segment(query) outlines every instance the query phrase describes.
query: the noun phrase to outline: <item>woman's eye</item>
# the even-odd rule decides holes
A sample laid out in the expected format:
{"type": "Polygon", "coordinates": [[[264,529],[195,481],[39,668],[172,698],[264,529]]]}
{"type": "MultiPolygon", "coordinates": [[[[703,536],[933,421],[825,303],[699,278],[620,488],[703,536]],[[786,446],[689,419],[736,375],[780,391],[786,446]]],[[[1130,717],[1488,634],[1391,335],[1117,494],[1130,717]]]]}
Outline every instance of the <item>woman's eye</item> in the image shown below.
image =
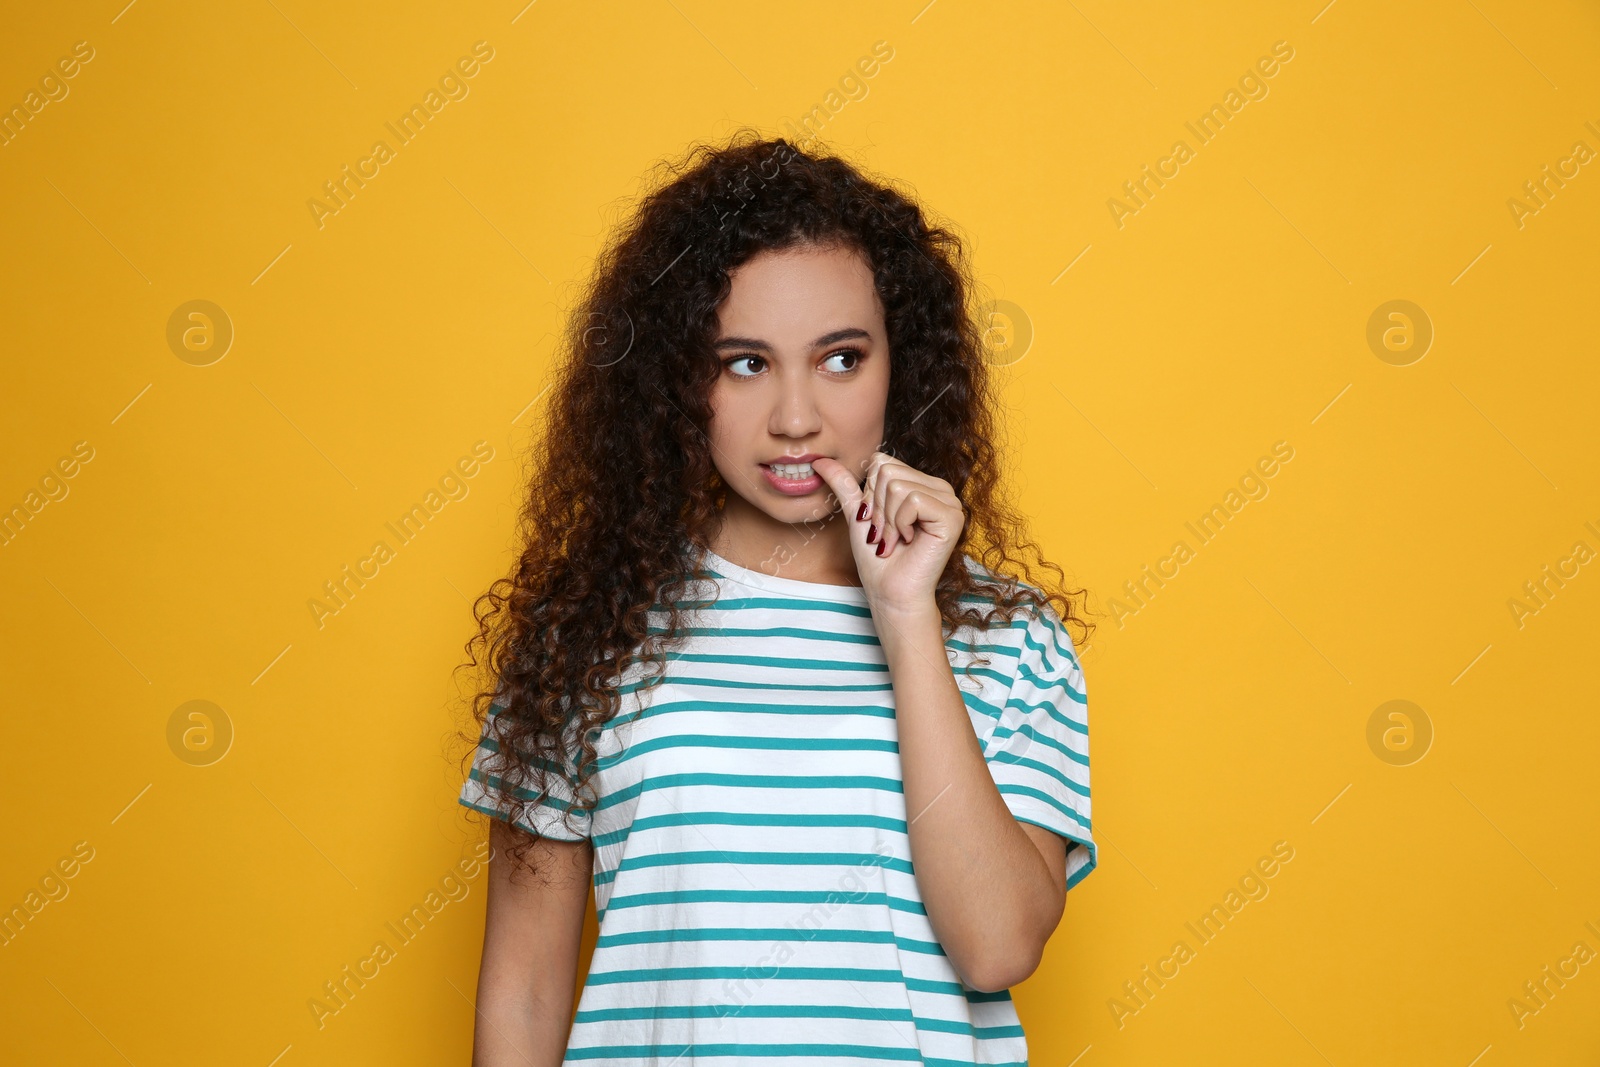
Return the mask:
{"type": "MultiPolygon", "coordinates": [[[[725,366],[732,370],[736,364],[748,361],[755,361],[760,362],[763,357],[755,356],[739,356],[725,362],[725,366]]],[[[733,371],[734,377],[749,377],[754,376],[754,373],[746,374],[733,371]]]]}
{"type": "Polygon", "coordinates": [[[862,357],[862,353],[856,349],[845,349],[830,355],[825,362],[840,359],[852,359],[851,366],[838,368],[839,372],[846,373],[855,369],[862,357]]]}

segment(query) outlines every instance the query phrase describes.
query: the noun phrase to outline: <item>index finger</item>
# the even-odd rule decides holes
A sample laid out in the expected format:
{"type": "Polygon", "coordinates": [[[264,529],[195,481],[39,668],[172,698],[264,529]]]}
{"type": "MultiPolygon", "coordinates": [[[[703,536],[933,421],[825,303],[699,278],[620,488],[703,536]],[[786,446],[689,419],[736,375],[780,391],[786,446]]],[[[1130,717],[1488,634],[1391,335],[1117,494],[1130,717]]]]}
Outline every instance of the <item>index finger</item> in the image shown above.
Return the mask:
{"type": "Polygon", "coordinates": [[[812,462],[812,470],[823,479],[843,508],[847,510],[858,505],[863,496],[862,488],[849,468],[831,457],[822,457],[812,462]]]}

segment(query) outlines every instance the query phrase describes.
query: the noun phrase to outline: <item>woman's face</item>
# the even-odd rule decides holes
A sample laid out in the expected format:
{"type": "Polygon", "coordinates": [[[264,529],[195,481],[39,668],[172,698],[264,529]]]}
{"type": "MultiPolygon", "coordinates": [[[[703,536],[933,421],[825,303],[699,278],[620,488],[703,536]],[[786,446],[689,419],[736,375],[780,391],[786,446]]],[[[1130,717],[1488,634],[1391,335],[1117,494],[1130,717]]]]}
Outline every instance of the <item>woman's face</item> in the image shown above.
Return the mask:
{"type": "Polygon", "coordinates": [[[805,467],[798,478],[771,468],[774,463],[800,463],[783,457],[830,456],[863,477],[868,459],[883,443],[891,364],[882,307],[866,259],[853,250],[804,246],[756,255],[731,273],[731,292],[720,308],[716,351],[724,366],[711,397],[713,413],[710,432],[714,464],[731,491],[726,504],[730,517],[744,513],[743,521],[765,517],[785,524],[824,519],[839,506],[821,477],[805,467]]]}

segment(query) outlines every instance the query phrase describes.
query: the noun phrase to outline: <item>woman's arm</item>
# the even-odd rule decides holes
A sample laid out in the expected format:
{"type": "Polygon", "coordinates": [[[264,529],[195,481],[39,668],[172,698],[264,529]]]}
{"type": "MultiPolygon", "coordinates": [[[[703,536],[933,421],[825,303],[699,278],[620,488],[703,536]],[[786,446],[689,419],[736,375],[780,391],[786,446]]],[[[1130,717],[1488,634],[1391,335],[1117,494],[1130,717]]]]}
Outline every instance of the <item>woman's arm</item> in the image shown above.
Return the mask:
{"type": "Polygon", "coordinates": [[[917,882],[931,924],[951,963],[969,987],[992,993],[1022,981],[1037,968],[1045,945],[1064,911],[1066,839],[1030,824],[1026,829],[1010,812],[990,771],[948,660],[936,596],[937,584],[968,522],[964,506],[948,481],[928,475],[881,451],[868,460],[865,483],[858,486],[855,471],[827,456],[813,461],[845,514],[854,515],[848,538],[891,676],[910,846],[917,882]]]}
{"type": "Polygon", "coordinates": [[[938,610],[931,606],[925,612],[899,613],[874,609],[874,621],[892,678],[910,845],[917,880],[932,927],[952,964],[968,985],[981,991],[997,991],[1021,982],[1037,968],[1047,942],[1064,912],[1066,840],[1041,828],[1021,824],[1009,811],[992,778],[947,658],[938,610]]]}
{"type": "Polygon", "coordinates": [[[589,841],[571,842],[542,839],[534,843],[527,856],[536,870],[517,869],[513,878],[509,846],[530,836],[501,819],[492,820],[490,832],[492,851],[488,874],[485,934],[477,997],[472,1067],[558,1067],[564,1057],[571,1021],[583,922],[590,895],[593,848],[589,841]]]}

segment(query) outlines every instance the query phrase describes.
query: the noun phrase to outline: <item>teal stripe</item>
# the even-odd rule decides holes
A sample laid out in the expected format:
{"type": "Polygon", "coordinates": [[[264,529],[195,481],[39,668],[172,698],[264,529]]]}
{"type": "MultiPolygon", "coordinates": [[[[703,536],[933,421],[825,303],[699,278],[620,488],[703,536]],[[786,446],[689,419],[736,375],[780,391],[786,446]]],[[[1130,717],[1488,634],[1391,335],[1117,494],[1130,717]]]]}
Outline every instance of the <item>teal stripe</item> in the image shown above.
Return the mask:
{"type": "MultiPolygon", "coordinates": [[[[737,679],[723,679],[708,677],[693,677],[685,675],[673,675],[669,673],[662,676],[657,685],[670,685],[748,690],[802,690],[806,692],[828,693],[865,692],[892,692],[892,681],[853,683],[825,684],[799,678],[790,682],[765,682],[737,679]]],[[[635,691],[640,684],[631,682],[629,686],[619,687],[619,691],[635,691]]],[[[880,666],[875,669],[887,675],[887,671],[880,666]]]]}
{"type": "MultiPolygon", "coordinates": [[[[563,1060],[618,1058],[623,1059],[647,1059],[652,1063],[676,1064],[690,1051],[697,1057],[729,1057],[817,1055],[857,1059],[874,1059],[914,1060],[926,1067],[979,1067],[972,1061],[928,1057],[914,1050],[886,1049],[856,1045],[786,1045],[697,1044],[691,1045],[599,1046],[588,1048],[569,1048],[563,1060]]],[[[986,1061],[981,1067],[1030,1067],[1025,1061],[986,1061]]]]}
{"type": "Polygon", "coordinates": [[[567,1060],[646,1058],[652,1062],[674,1063],[692,1052],[692,1058],[729,1057],[747,1058],[764,1057],[803,1056],[908,1061],[933,1065],[935,1061],[924,1058],[916,1049],[872,1047],[846,1044],[744,1044],[728,1043],[712,1044],[696,1043],[692,1045],[613,1045],[578,1048],[569,1047],[565,1054],[567,1060]]]}
{"type": "Polygon", "coordinates": [[[1082,848],[1087,854],[1088,859],[1076,871],[1069,874],[1067,880],[1065,888],[1068,892],[1085,878],[1085,877],[1098,866],[1098,847],[1092,842],[1082,843],[1082,848]]]}
{"type": "Polygon", "coordinates": [[[861,662],[844,660],[787,656],[778,657],[757,655],[675,652],[667,652],[662,654],[666,661],[673,661],[753,666],[776,670],[815,671],[841,671],[879,673],[887,673],[887,664],[868,661],[861,662]]]}
{"type": "Polygon", "coordinates": [[[977,654],[983,654],[1016,660],[1019,656],[1019,650],[1006,646],[993,644],[962,641],[952,637],[946,641],[947,648],[977,654]]]}
{"type": "MultiPolygon", "coordinates": [[[[485,773],[474,766],[469,772],[469,777],[480,783],[493,792],[512,795],[520,799],[532,801],[539,797],[538,792],[519,786],[513,787],[497,776],[485,773]]],[[[563,812],[567,812],[573,810],[573,804],[561,798],[547,795],[539,802],[539,806],[548,807],[563,812]]]]}
{"type": "MultiPolygon", "coordinates": [[[[1029,704],[1020,697],[1013,697],[1008,700],[1008,707],[1018,707],[1028,716],[1042,709],[1052,718],[1075,732],[1087,735],[1088,731],[1087,723],[1071,717],[1048,700],[1035,704],[1029,704]]],[[[1080,704],[1085,704],[1084,697],[1067,687],[1070,695],[1080,704]]],[[[1079,712],[1080,719],[1084,716],[1079,712]]]]}
{"type": "Polygon", "coordinates": [[[1001,752],[990,760],[990,764],[1001,764],[1011,767],[1027,768],[1053,779],[1075,792],[1087,798],[1090,794],[1089,787],[1073,780],[1054,768],[1038,761],[1001,752]]]}
{"type": "MultiPolygon", "coordinates": [[[[750,979],[755,968],[747,966],[712,966],[629,968],[617,971],[590,971],[584,985],[653,984],[662,982],[728,979],[750,979]]],[[[899,968],[802,967],[784,966],[780,969],[787,981],[838,981],[899,984],[907,980],[899,968]]]]}
{"type": "Polygon", "coordinates": [[[874,1008],[869,1006],[819,1005],[696,1004],[692,1005],[651,1005],[578,1011],[573,1024],[640,1019],[691,1018],[697,1019],[739,1016],[754,1018],[839,1018],[895,1021],[919,1024],[918,1020],[909,1009],[874,1008]]]}
{"type": "Polygon", "coordinates": [[[699,811],[695,812],[677,812],[636,818],[629,827],[594,836],[593,841],[595,847],[609,846],[626,840],[631,830],[643,830],[671,826],[730,825],[773,827],[867,827],[905,834],[907,827],[905,820],[866,814],[843,814],[799,813],[795,814],[699,811]]]}
{"type": "Polygon", "coordinates": [[[790,751],[876,751],[899,753],[895,740],[880,738],[794,738],[779,736],[687,734],[670,734],[630,745],[618,753],[597,760],[597,768],[609,768],[654,751],[688,747],[790,751]]]}
{"type": "Polygon", "coordinates": [[[940,957],[947,955],[938,943],[902,937],[889,930],[840,930],[781,927],[777,928],[744,928],[740,927],[627,931],[600,935],[596,943],[596,950],[625,945],[712,941],[731,941],[786,942],[795,940],[871,944],[894,944],[899,950],[940,957]]]}
{"type": "MultiPolygon", "coordinates": [[[[1056,622],[1054,618],[1041,618],[1041,622],[1051,640],[1050,651],[1054,651],[1057,656],[1066,660],[1075,670],[1081,666],[1072,649],[1071,638],[1062,625],[1056,622]]],[[[1048,659],[1044,655],[1046,651],[1045,644],[1034,640],[1029,633],[1025,633],[1023,639],[1025,645],[1040,654],[1042,659],[1048,659]]]]}
{"type": "Polygon", "coordinates": [[[961,689],[960,694],[965,704],[971,709],[978,712],[986,718],[998,721],[1002,718],[1003,712],[1001,708],[982,700],[974,694],[961,689]]]}
{"type": "Polygon", "coordinates": [[[1053,796],[1036,789],[1024,786],[1007,783],[998,785],[998,792],[1003,795],[1025,796],[1043,802],[1086,830],[1092,829],[1088,820],[1053,796]]]}
{"type": "MultiPolygon", "coordinates": [[[[609,726],[619,729],[657,716],[685,711],[713,712],[724,716],[742,713],[814,716],[862,716],[893,719],[895,714],[892,705],[863,704],[858,705],[768,704],[754,704],[747,702],[724,702],[699,699],[653,702],[626,715],[620,714],[609,726]]],[[[626,753],[620,753],[610,758],[614,759],[626,753]]]]}
{"type": "Polygon", "coordinates": [[[1081,705],[1086,703],[1086,697],[1082,691],[1073,687],[1069,678],[1065,677],[1049,680],[1036,674],[1025,664],[1019,664],[1018,671],[1019,677],[1027,680],[1041,690],[1047,692],[1058,687],[1064,689],[1073,701],[1081,705]]]}
{"type": "MultiPolygon", "coordinates": [[[[908,977],[898,968],[894,969],[784,966],[781,971],[786,981],[893,983],[915,991],[960,996],[964,995],[965,989],[960,983],[908,977]]],[[[630,968],[618,971],[600,972],[591,971],[585,981],[585,985],[650,985],[673,981],[695,981],[725,979],[749,979],[754,968],[747,966],[698,966],[692,967],[630,968]]]]}
{"type": "Polygon", "coordinates": [[[757,865],[847,865],[853,867],[878,867],[907,874],[914,874],[910,861],[888,858],[871,853],[750,852],[740,851],[704,850],[659,853],[651,855],[630,856],[618,867],[595,875],[595,885],[613,882],[621,871],[680,864],[741,863],[757,865]]]}
{"type": "MultiPolygon", "coordinates": [[[[538,767],[549,773],[558,775],[571,782],[571,775],[568,770],[545,757],[535,755],[519,749],[518,754],[521,763],[531,768],[538,767]]],[[[480,739],[479,749],[485,752],[498,754],[502,750],[498,741],[494,737],[485,736],[480,739]]]]}
{"type": "Polygon", "coordinates": [[[1063,743],[1048,735],[1038,731],[1030,723],[1025,723],[1016,730],[997,726],[991,735],[995,738],[1007,738],[1021,734],[1027,739],[1030,745],[1036,743],[1057,750],[1069,759],[1085,767],[1089,766],[1089,757],[1072,749],[1063,743]]]}
{"type": "Polygon", "coordinates": [[[979,1040],[993,1040],[1005,1038],[1022,1038],[1026,1036],[1020,1023],[988,1026],[974,1026],[968,1021],[917,1018],[915,1022],[916,1030],[923,1031],[955,1034],[979,1040]]]}
{"type": "Polygon", "coordinates": [[[612,897],[600,917],[611,910],[691,903],[777,903],[788,904],[843,903],[884,906],[897,911],[926,916],[926,910],[921,901],[896,897],[881,893],[849,893],[845,891],[797,890],[740,890],[713,889],[709,890],[674,890],[612,897]],[[841,899],[847,896],[855,898],[848,901],[841,899]]]}
{"type": "Polygon", "coordinates": [[[703,772],[688,772],[645,778],[639,782],[609,794],[599,800],[597,810],[604,809],[633,799],[647,792],[684,786],[703,785],[728,788],[805,789],[870,789],[884,792],[903,793],[903,783],[896,779],[862,775],[762,775],[703,772]]]}
{"type": "Polygon", "coordinates": [[[960,672],[964,677],[981,678],[987,678],[1003,685],[1009,684],[1012,680],[1011,676],[1002,673],[991,668],[969,665],[960,672]]]}
{"type": "MultiPolygon", "coordinates": [[[[871,618],[871,607],[828,600],[815,600],[788,595],[781,597],[720,597],[709,610],[730,612],[749,609],[766,609],[790,611],[828,611],[863,618],[871,618]]],[[[726,576],[716,575],[727,580],[726,576]]]]}
{"type": "Polygon", "coordinates": [[[720,638],[779,639],[786,637],[863,646],[881,646],[876,633],[846,633],[809,627],[781,626],[746,628],[724,625],[712,627],[681,626],[677,633],[689,636],[706,636],[720,638]]]}
{"type": "Polygon", "coordinates": [[[965,996],[966,988],[958,982],[950,982],[926,979],[914,978],[907,976],[904,982],[905,988],[913,991],[956,996],[965,996]]]}

